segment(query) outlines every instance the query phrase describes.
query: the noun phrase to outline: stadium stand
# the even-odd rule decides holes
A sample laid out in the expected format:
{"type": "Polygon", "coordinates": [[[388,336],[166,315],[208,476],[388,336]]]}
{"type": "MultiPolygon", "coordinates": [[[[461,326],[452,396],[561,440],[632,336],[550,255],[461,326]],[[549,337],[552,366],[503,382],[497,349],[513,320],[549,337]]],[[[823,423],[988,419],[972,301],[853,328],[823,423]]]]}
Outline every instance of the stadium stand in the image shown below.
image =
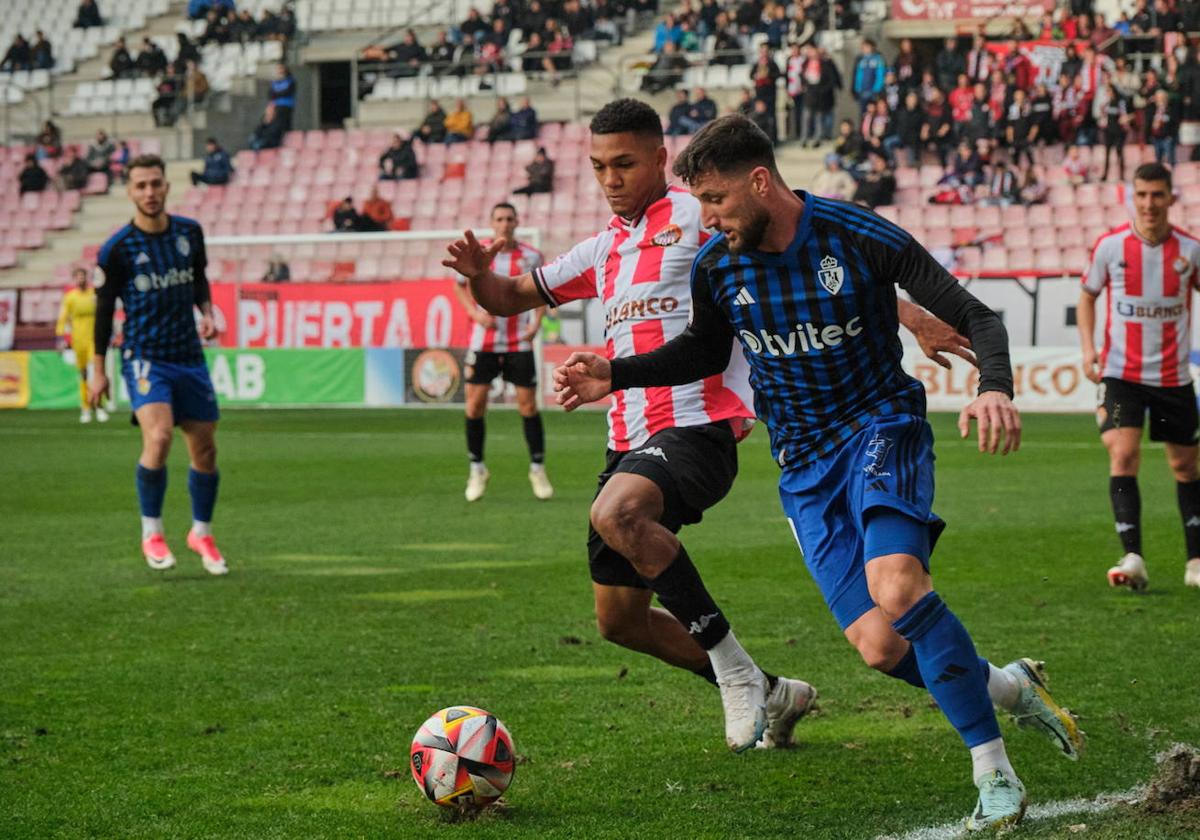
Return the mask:
{"type": "MultiPolygon", "coordinates": [[[[606,227],[611,215],[586,160],[588,137],[585,124],[545,124],[537,140],[488,143],[480,135],[468,143],[416,145],[421,177],[402,181],[379,181],[379,158],[395,132],[386,129],[289,132],[283,149],[239,152],[234,160],[238,175],[225,187],[197,187],[186,193],[177,211],[199,219],[211,236],[331,232],[330,205],[349,195],[359,207],[374,188],[392,204],[396,230],[457,230],[466,225],[481,225],[487,208],[497,201],[509,201],[517,207],[523,224],[543,230],[543,249],[554,254],[606,227]],[[525,180],[525,167],[540,145],[557,164],[553,193],[515,197],[511,191],[525,180]]],[[[432,241],[373,241],[295,245],[297,260],[291,261],[292,281],[340,279],[367,280],[447,276],[440,248],[432,241]]],[[[265,270],[271,245],[213,246],[214,279],[257,280],[265,270]]],[[[667,138],[671,157],[686,144],[686,138],[667,138]]]]}
{"type": "Polygon", "coordinates": [[[168,13],[171,0],[109,0],[100,4],[104,25],[99,27],[77,28],[73,26],[78,10],[78,0],[41,0],[36,3],[7,3],[0,19],[0,48],[7,49],[17,35],[22,34],[29,38],[38,30],[44,32],[53,49],[54,63],[53,69],[34,69],[0,72],[0,87],[5,90],[11,105],[21,101],[24,91],[40,90],[50,86],[51,74],[59,75],[72,72],[80,62],[93,58],[124,33],[141,28],[149,18],[168,13]]]}

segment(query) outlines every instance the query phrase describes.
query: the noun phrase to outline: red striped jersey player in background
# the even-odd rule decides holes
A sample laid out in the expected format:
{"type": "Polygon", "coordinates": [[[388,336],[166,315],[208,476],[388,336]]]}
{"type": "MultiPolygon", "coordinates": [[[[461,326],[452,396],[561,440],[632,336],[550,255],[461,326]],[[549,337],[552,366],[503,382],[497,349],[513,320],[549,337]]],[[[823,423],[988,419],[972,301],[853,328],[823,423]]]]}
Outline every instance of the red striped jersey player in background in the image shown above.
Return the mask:
{"type": "Polygon", "coordinates": [[[1141,544],[1140,497],[1137,481],[1142,427],[1149,412],[1151,440],[1164,442],[1169,467],[1174,475],[1187,550],[1184,584],[1200,588],[1200,472],[1197,467],[1200,419],[1189,367],[1192,293],[1199,283],[1200,240],[1169,223],[1169,209],[1174,202],[1171,171],[1160,164],[1145,164],[1134,174],[1134,221],[1115,228],[1098,239],[1083,279],[1083,289],[1077,310],[1084,369],[1089,379],[1099,384],[1097,418],[1102,440],[1110,455],[1110,496],[1124,557],[1107,572],[1110,585],[1143,590],[1148,580],[1141,544]],[[1108,289],[1102,350],[1095,348],[1096,298],[1108,289]]]}
{"type": "MultiPolygon", "coordinates": [[[[466,278],[460,276],[455,287],[457,297],[474,323],[466,359],[466,433],[470,470],[465,496],[468,502],[476,501],[483,496],[489,477],[484,461],[485,423],[488,396],[492,381],[498,376],[515,386],[518,407],[530,456],[529,478],[535,497],[544,500],[552,497],[553,491],[544,467],[544,430],[536,399],[536,366],[532,342],[541,325],[545,307],[538,307],[510,316],[493,316],[477,304],[466,285],[466,278]]],[[[492,258],[491,270],[501,277],[516,277],[532,271],[543,264],[542,252],[514,238],[519,218],[514,205],[500,202],[493,207],[490,220],[494,236],[486,245],[503,239],[504,245],[492,258]]]]}

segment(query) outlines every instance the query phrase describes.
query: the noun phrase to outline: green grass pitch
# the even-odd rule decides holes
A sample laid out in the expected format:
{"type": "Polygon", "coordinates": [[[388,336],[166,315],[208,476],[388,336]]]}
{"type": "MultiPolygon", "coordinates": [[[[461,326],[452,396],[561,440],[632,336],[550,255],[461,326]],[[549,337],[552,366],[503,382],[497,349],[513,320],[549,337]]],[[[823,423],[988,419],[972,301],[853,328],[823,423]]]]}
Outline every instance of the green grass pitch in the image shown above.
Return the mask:
{"type": "MultiPolygon", "coordinates": [[[[868,838],[961,819],[975,803],[965,748],[925,695],[867,669],[841,637],[805,570],[778,507],[775,469],[761,428],[740,449],[742,472],[731,495],[683,538],[745,645],[767,669],[811,680],[821,690],[822,711],[800,725],[798,749],[731,755],[724,749],[719,695],[695,677],[601,641],[595,631],[583,543],[586,512],[603,459],[603,416],[547,413],[548,467],[558,495],[542,504],[530,495],[517,415],[494,411],[489,420],[488,461],[493,477],[486,498],[470,506],[461,497],[466,474],[461,416],[449,411],[329,411],[227,411],[218,438],[222,480],[215,530],[233,573],[211,579],[182,544],[189,519],[183,441],[171,455],[166,524],[181,566],[156,574],[141,561],[133,472],[140,442],[122,414],[106,427],[80,427],[68,413],[0,413],[0,837],[868,838]],[[486,707],[507,722],[521,757],[505,814],[452,822],[418,792],[407,769],[410,736],[433,710],[461,702],[486,707]]],[[[938,511],[950,524],[933,559],[936,587],[972,632],[980,652],[1000,663],[1025,655],[1047,659],[1052,690],[1080,714],[1091,748],[1077,765],[1064,761],[1036,736],[1001,724],[1033,804],[1130,789],[1153,775],[1155,753],[1176,741],[1200,743],[1200,591],[1184,589],[1182,535],[1171,482],[1158,447],[1146,451],[1141,485],[1151,590],[1141,597],[1107,588],[1104,573],[1119,553],[1109,511],[1105,457],[1088,417],[1027,417],[1025,449],[1007,458],[982,456],[953,433],[953,417],[937,416],[938,511]]],[[[1065,837],[1067,824],[1089,823],[1088,837],[1196,837],[1200,810],[1155,818],[1133,815],[1077,816],[1027,825],[1019,836],[1065,837]]]]}

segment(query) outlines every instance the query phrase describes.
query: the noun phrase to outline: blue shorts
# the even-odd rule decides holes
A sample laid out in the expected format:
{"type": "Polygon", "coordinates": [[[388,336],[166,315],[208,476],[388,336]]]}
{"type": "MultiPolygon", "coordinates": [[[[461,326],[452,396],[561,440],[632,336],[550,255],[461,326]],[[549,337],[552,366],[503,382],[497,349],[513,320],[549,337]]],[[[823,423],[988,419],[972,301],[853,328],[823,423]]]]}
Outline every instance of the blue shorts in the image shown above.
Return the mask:
{"type": "Polygon", "coordinates": [[[186,365],[136,359],[123,361],[122,372],[134,411],[149,403],[167,403],[171,405],[175,424],[185,420],[215,422],[220,418],[214,390],[206,365],[186,365]]]}
{"type": "Polygon", "coordinates": [[[924,418],[907,414],[880,417],[842,445],[836,452],[818,461],[785,470],[780,479],[780,499],[807,566],[839,624],[843,630],[875,606],[866,585],[865,561],[880,556],[899,553],[917,556],[928,571],[929,556],[945,524],[931,510],[934,493],[934,458],[931,429],[924,418]]]}

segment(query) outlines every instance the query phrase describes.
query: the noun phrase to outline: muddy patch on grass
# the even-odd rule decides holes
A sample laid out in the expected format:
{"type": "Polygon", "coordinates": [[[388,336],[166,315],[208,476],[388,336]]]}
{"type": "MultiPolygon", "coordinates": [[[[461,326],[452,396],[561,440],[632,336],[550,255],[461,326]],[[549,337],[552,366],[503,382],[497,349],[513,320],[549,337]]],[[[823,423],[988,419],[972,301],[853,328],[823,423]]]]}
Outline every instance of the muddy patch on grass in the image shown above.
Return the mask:
{"type": "Polygon", "coordinates": [[[1171,813],[1200,811],[1200,751],[1190,745],[1177,744],[1156,756],[1157,770],[1137,808],[1147,813],[1171,813]]]}

